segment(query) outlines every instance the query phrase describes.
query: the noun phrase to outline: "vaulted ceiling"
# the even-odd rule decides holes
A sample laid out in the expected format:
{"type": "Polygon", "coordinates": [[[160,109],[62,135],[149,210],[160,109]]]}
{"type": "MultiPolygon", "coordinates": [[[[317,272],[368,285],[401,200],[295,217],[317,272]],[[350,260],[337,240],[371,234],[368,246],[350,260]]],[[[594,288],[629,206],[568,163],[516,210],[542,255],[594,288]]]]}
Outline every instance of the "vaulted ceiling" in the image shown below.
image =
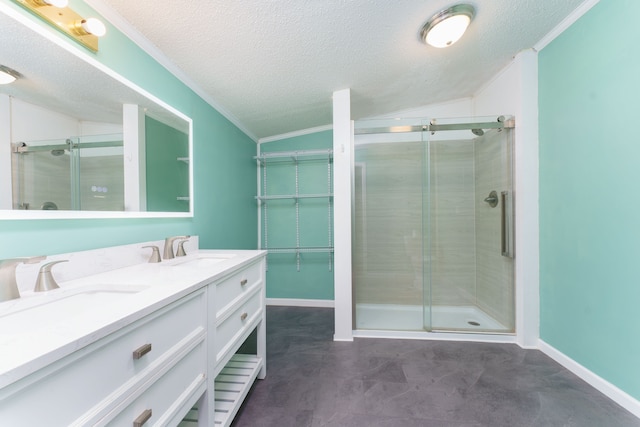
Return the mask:
{"type": "Polygon", "coordinates": [[[420,28],[432,15],[456,3],[449,0],[252,0],[227,1],[88,0],[89,4],[106,15],[114,13],[126,21],[120,26],[131,34],[139,33],[173,63],[199,91],[215,102],[247,132],[258,138],[324,125],[331,123],[331,96],[333,91],[350,87],[352,91],[352,116],[357,119],[470,96],[509,62],[521,50],[531,48],[585,0],[474,0],[466,2],[475,6],[476,16],[464,37],[457,43],[444,50],[424,45],[419,38],[420,28]]]}

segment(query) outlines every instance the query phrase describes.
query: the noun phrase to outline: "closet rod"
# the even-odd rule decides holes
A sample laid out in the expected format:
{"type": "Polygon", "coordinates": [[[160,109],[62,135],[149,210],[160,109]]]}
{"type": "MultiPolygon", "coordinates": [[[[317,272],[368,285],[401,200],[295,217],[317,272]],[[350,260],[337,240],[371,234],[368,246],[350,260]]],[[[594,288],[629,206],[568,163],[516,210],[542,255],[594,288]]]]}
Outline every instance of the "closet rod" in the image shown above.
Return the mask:
{"type": "Polygon", "coordinates": [[[260,155],[252,157],[256,160],[274,159],[278,158],[293,157],[320,156],[331,156],[334,151],[330,149],[325,150],[313,150],[291,151],[271,152],[261,153],[260,155]]]}

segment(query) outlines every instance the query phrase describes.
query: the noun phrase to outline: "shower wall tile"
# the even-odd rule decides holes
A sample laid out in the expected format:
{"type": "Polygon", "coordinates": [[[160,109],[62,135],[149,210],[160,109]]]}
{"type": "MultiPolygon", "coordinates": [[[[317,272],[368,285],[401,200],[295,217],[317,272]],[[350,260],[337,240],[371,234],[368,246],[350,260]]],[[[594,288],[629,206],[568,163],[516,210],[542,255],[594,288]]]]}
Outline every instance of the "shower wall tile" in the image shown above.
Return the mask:
{"type": "Polygon", "coordinates": [[[472,141],[431,141],[430,146],[430,170],[429,175],[430,201],[429,205],[430,225],[427,234],[431,275],[431,297],[434,305],[475,305],[475,277],[476,263],[474,205],[474,147],[472,141]]]}
{"type": "Polygon", "coordinates": [[[423,298],[422,278],[423,274],[422,259],[422,163],[423,149],[420,143],[413,142],[360,145],[356,147],[355,184],[356,188],[355,209],[355,220],[353,255],[354,294],[356,303],[374,303],[420,305],[423,298]]]}
{"type": "Polygon", "coordinates": [[[80,201],[82,210],[111,211],[124,211],[124,168],[123,155],[109,155],[90,157],[82,157],[80,163],[80,201]],[[104,191],[98,191],[91,188],[94,187],[101,187],[104,191]]]}
{"type": "Polygon", "coordinates": [[[54,156],[48,151],[20,154],[12,153],[13,207],[18,208],[23,203],[28,203],[30,209],[40,209],[45,202],[54,202],[58,208],[67,210],[71,209],[70,184],[70,164],[68,155],[54,156]]]}
{"type": "Polygon", "coordinates": [[[511,189],[510,177],[511,171],[510,154],[507,150],[506,135],[508,131],[498,132],[494,130],[486,133],[483,137],[477,139],[475,159],[476,165],[476,230],[477,252],[477,304],[480,308],[510,329],[514,329],[514,298],[513,275],[513,260],[501,255],[501,204],[493,208],[484,200],[493,189],[499,194],[511,189]]]}
{"type": "Polygon", "coordinates": [[[362,145],[356,148],[356,177],[354,263],[354,293],[356,303],[375,303],[421,305],[425,297],[423,291],[423,272],[427,281],[427,289],[435,305],[474,305],[476,264],[474,205],[474,148],[471,141],[444,141],[431,143],[429,182],[431,190],[428,206],[431,233],[423,230],[423,163],[423,147],[418,143],[399,143],[362,145]],[[423,235],[425,236],[423,257],[423,235]]]}

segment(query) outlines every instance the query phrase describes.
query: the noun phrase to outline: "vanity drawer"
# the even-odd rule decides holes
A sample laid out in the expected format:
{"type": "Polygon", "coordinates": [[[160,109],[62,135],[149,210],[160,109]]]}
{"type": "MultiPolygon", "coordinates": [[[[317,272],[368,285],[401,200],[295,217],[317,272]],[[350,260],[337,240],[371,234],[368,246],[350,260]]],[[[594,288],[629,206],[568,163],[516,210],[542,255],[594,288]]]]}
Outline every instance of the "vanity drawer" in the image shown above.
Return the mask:
{"type": "Polygon", "coordinates": [[[178,353],[181,347],[194,345],[205,340],[206,299],[204,291],[199,291],[147,316],[128,326],[66,357],[27,377],[3,391],[4,396],[0,397],[0,406],[8,411],[0,410],[3,425],[27,425],[86,425],[103,416],[117,396],[123,395],[137,386],[140,381],[152,377],[158,361],[166,358],[166,354],[178,353]],[[151,343],[151,351],[135,361],[133,351],[151,343]],[[33,411],[33,402],[38,402],[38,411],[33,411]],[[46,414],[46,424],[41,424],[43,414],[46,414]]]}
{"type": "Polygon", "coordinates": [[[206,302],[205,293],[201,291],[186,297],[136,322],[133,327],[119,337],[108,344],[103,351],[94,352],[86,362],[98,367],[109,367],[108,377],[103,380],[117,386],[139,374],[151,366],[168,351],[175,351],[181,341],[200,330],[204,331],[206,327],[206,302]]]}
{"type": "Polygon", "coordinates": [[[262,297],[262,291],[257,291],[252,294],[249,299],[236,310],[224,318],[220,320],[217,326],[214,340],[216,351],[216,364],[218,364],[233,345],[237,343],[239,336],[249,328],[256,318],[261,316],[263,308],[262,297]]]}
{"type": "Polygon", "coordinates": [[[142,425],[146,426],[159,425],[176,425],[192,407],[195,401],[204,392],[206,385],[206,349],[204,343],[200,343],[160,378],[148,388],[137,395],[133,395],[95,425],[102,426],[123,426],[142,425]]]}
{"type": "Polygon", "coordinates": [[[257,286],[261,286],[264,281],[264,262],[260,261],[236,273],[230,277],[216,284],[215,309],[217,319],[222,314],[227,309],[257,286]]]}

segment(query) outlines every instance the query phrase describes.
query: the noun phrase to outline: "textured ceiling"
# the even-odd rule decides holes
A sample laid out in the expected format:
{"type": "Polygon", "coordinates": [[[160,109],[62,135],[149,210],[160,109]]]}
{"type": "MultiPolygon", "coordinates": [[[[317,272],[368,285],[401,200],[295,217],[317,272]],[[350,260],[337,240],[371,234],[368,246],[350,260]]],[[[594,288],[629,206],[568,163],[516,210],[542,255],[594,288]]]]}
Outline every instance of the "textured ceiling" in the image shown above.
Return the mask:
{"type": "Polygon", "coordinates": [[[358,118],[382,114],[471,95],[522,50],[530,48],[585,0],[473,0],[476,16],[466,35],[456,44],[446,49],[433,48],[420,43],[419,32],[426,19],[457,2],[450,0],[211,0],[203,1],[135,0],[90,0],[90,4],[115,11],[161,51],[207,94],[234,116],[253,136],[264,137],[331,123],[331,95],[334,90],[352,88],[352,117],[358,118]]]}

